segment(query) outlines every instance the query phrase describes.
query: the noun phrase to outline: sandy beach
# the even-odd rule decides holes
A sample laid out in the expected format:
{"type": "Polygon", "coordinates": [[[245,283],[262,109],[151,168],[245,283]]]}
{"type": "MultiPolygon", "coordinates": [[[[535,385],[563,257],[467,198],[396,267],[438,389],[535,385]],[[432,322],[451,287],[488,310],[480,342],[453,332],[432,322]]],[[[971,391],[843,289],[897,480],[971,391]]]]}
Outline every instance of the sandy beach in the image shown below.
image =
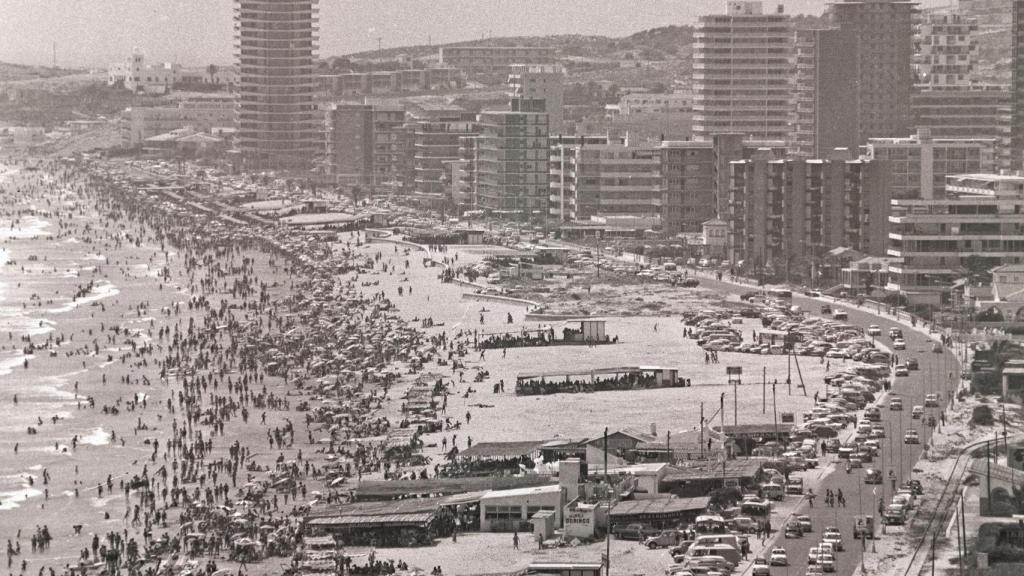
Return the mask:
{"type": "MultiPolygon", "coordinates": [[[[224,503],[237,498],[240,485],[297,460],[310,466],[291,491],[256,513],[286,525],[295,525],[287,511],[328,491],[321,469],[334,459],[319,441],[326,429],[301,425],[305,416],[294,409],[306,401],[320,402],[313,391],[300,392],[261,358],[258,365],[240,364],[255,358],[239,352],[237,339],[247,332],[285,342],[309,301],[300,297],[326,280],[305,278],[311,263],[282,265],[281,256],[242,246],[184,251],[163,231],[84,191],[82,180],[64,180],[59,171],[9,175],[4,183],[3,252],[7,260],[0,273],[0,327],[10,335],[0,349],[0,466],[0,535],[23,551],[11,556],[13,572],[25,560],[27,572],[76,565],[84,557],[95,562],[94,535],[116,547],[135,538],[148,544],[178,536],[179,497],[224,503]],[[50,536],[45,549],[30,552],[28,540],[43,526],[50,536]],[[243,376],[259,383],[261,409],[246,404],[255,392],[240,386],[243,376]],[[125,489],[142,480],[152,497],[125,489]],[[196,358],[175,356],[184,341],[196,358]]],[[[679,315],[609,316],[608,333],[619,337],[618,344],[488,350],[483,357],[465,347],[474,334],[538,327],[538,322],[525,320],[526,305],[465,298],[472,289],[439,280],[441,265],[428,266],[423,258],[455,258],[456,250],[440,256],[386,242],[354,245],[361,235],[351,233],[330,249],[361,265],[330,280],[360,307],[381,306],[411,330],[430,317],[434,327],[423,328],[421,338],[460,342],[458,356],[464,367],[454,371],[432,356],[417,374],[403,374],[386,391],[367,387],[366,422],[395,423],[402,419],[402,396],[418,377],[431,373],[449,382],[447,416],[460,423],[457,443],[534,439],[595,437],[604,428],[654,428],[675,433],[695,429],[701,412],[719,424],[721,395],[725,393],[724,423],[773,422],[771,383],[777,381],[778,410],[798,413],[813,405],[813,393],[822,391],[826,366],[815,359],[800,359],[800,370],[785,357],[722,353],[719,364],[709,364],[697,343],[685,337],[679,315]],[[636,365],[677,368],[693,387],[541,396],[516,396],[512,390],[519,373],[636,365]],[[725,367],[742,366],[744,384],[736,389],[726,382],[725,367]],[[505,393],[491,392],[498,381],[506,382],[505,393]],[[489,373],[481,382],[472,382],[478,371],[489,373]]],[[[442,444],[455,440],[453,431],[424,434],[425,470],[443,461],[442,444]]],[[[288,560],[272,557],[247,567],[248,573],[278,573],[288,560]]],[[[361,465],[362,478],[383,478],[387,468],[375,456],[361,465]]],[[[289,365],[312,376],[319,372],[307,360],[293,359],[289,365]]],[[[482,256],[473,248],[457,252],[462,262],[482,256]]],[[[402,549],[380,550],[382,557],[403,558],[402,549]]],[[[742,327],[745,337],[761,325],[748,321],[742,327]]],[[[206,557],[230,567],[225,554],[206,557]]],[[[706,305],[714,295],[694,299],[694,306],[706,305]]]]}

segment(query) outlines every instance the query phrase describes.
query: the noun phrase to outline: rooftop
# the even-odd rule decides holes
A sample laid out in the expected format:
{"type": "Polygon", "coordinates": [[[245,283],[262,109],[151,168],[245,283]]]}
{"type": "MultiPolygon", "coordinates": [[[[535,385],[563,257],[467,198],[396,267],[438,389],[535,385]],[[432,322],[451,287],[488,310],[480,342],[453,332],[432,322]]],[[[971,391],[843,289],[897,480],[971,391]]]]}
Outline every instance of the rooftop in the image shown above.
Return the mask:
{"type": "Polygon", "coordinates": [[[699,511],[706,509],[710,502],[710,497],[703,496],[691,498],[677,498],[673,497],[638,500],[632,500],[620,501],[610,512],[611,516],[660,515],[668,515],[686,512],[699,511]]]}

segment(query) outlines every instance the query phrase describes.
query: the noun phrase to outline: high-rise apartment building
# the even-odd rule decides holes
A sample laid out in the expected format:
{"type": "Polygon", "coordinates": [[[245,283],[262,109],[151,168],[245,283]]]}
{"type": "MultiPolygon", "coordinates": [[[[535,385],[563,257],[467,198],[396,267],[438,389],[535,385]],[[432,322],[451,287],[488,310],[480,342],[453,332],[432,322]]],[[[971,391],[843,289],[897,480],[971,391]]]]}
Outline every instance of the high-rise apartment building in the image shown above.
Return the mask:
{"type": "Polygon", "coordinates": [[[794,105],[791,129],[788,140],[790,153],[799,157],[816,158],[835,148],[855,149],[857,145],[856,102],[856,75],[851,72],[856,66],[856,37],[849,31],[836,28],[796,30],[795,37],[794,105]]]}
{"type": "Polygon", "coordinates": [[[564,72],[561,66],[557,64],[511,64],[507,83],[510,90],[509,96],[513,100],[543,102],[531,111],[546,112],[549,118],[549,128],[553,134],[561,133],[564,115],[563,111],[564,101],[564,72]]]}
{"type": "Polygon", "coordinates": [[[866,158],[887,161],[891,172],[890,190],[892,199],[931,199],[942,195],[947,175],[970,173],[990,173],[996,170],[997,155],[995,139],[951,139],[935,138],[925,129],[920,129],[916,135],[903,138],[871,138],[865,147],[866,158]]]}
{"type": "Polygon", "coordinates": [[[477,201],[481,209],[527,218],[534,217],[547,217],[549,196],[549,157],[548,118],[546,113],[514,111],[483,111],[478,116],[480,133],[476,142],[476,177],[477,201]]]}
{"type": "Polygon", "coordinates": [[[446,172],[446,164],[461,158],[460,146],[463,137],[476,135],[477,131],[475,115],[457,106],[445,105],[421,104],[411,110],[413,169],[415,190],[424,193],[443,193],[448,187],[445,182],[446,172]]]}
{"type": "Polygon", "coordinates": [[[632,216],[655,220],[660,218],[662,201],[661,156],[657,149],[631,146],[622,141],[605,143],[559,144],[553,146],[551,158],[551,192],[561,191],[558,201],[550,206],[550,211],[560,210],[564,197],[572,212],[573,219],[589,219],[593,216],[632,216]]]}
{"type": "Polygon", "coordinates": [[[814,266],[832,248],[843,246],[880,256],[886,249],[886,218],[889,199],[887,191],[887,172],[884,163],[854,158],[849,150],[837,149],[824,159],[774,159],[767,152],[756,153],[752,159],[731,162],[730,168],[730,212],[721,217],[728,222],[730,231],[729,256],[731,262],[741,263],[792,279],[800,278],[807,280],[814,266]]]}
{"type": "Polygon", "coordinates": [[[782,12],[781,7],[775,12],[764,14],[761,1],[727,1],[727,14],[701,17],[694,36],[693,74],[694,99],[693,104],[693,135],[696,140],[710,140],[714,133],[738,133],[754,139],[786,140],[789,134],[790,115],[792,107],[791,62],[793,36],[790,17],[782,12]]]}
{"type": "Polygon", "coordinates": [[[236,144],[246,165],[253,168],[273,168],[306,169],[323,149],[323,121],[316,109],[314,97],[317,88],[314,70],[314,59],[317,46],[318,0],[235,0],[234,8],[236,52],[239,74],[236,144]]]}
{"type": "Polygon", "coordinates": [[[1014,0],[1012,7],[1011,48],[1011,114],[1009,164],[1012,170],[1021,170],[1024,166],[1024,0],[1014,0]]]}
{"type": "Polygon", "coordinates": [[[925,14],[915,34],[915,64],[916,82],[919,89],[927,89],[932,87],[965,86],[970,84],[978,54],[978,42],[974,35],[978,28],[976,20],[955,12],[942,12],[925,14]]]}
{"type": "Polygon", "coordinates": [[[855,77],[856,82],[854,94],[857,127],[856,140],[859,145],[873,137],[896,137],[911,133],[910,97],[913,85],[914,19],[917,9],[917,2],[898,0],[842,0],[831,4],[832,20],[841,30],[853,34],[856,44],[856,66],[847,72],[855,77]]]}
{"type": "Polygon", "coordinates": [[[912,95],[911,104],[916,129],[928,129],[935,138],[999,138],[1002,133],[1009,130],[1008,123],[1001,110],[1010,107],[1010,91],[1006,85],[972,84],[968,86],[933,86],[917,91],[912,95]]]}
{"type": "Polygon", "coordinates": [[[773,158],[782,158],[785,154],[785,141],[761,141],[747,140],[740,134],[715,134],[710,141],[666,141],[661,143],[662,211],[661,219],[662,229],[666,234],[697,233],[702,231],[704,223],[729,212],[729,170],[731,161],[747,159],[761,151],[773,158]]]}
{"type": "Polygon", "coordinates": [[[407,171],[408,132],[405,113],[402,107],[365,104],[335,104],[327,112],[327,163],[330,173],[335,176],[336,182],[369,187],[390,186],[398,187],[403,186],[407,171]]]}

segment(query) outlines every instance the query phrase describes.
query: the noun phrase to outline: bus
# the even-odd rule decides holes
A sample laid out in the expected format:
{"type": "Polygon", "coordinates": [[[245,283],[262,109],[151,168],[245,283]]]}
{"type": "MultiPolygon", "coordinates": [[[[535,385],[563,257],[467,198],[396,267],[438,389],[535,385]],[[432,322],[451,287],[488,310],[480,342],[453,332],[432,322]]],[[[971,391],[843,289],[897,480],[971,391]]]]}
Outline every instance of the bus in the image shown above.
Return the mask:
{"type": "Polygon", "coordinates": [[[767,295],[772,298],[787,300],[792,300],[792,290],[786,289],[777,288],[773,289],[767,289],[767,295]]]}

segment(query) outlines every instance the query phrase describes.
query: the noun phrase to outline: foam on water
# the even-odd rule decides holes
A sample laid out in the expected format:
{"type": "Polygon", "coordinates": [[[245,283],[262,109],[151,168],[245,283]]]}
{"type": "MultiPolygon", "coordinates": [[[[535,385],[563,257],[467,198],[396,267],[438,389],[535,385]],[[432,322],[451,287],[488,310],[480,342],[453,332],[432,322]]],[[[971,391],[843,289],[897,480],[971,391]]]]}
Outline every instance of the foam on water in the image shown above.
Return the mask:
{"type": "Polygon", "coordinates": [[[32,216],[26,216],[15,226],[12,221],[8,220],[0,221],[0,240],[13,239],[24,239],[52,235],[45,229],[51,226],[51,222],[32,216]]]}
{"type": "Polygon", "coordinates": [[[46,309],[45,312],[50,313],[65,313],[73,310],[80,306],[118,295],[120,292],[118,288],[110,282],[102,281],[95,285],[88,295],[80,297],[73,301],[58,307],[46,309]]]}
{"type": "Polygon", "coordinates": [[[0,376],[4,376],[9,375],[13,372],[15,368],[19,368],[23,366],[25,360],[32,360],[35,355],[26,355],[21,352],[16,352],[14,356],[7,355],[6,357],[0,357],[0,376]]]}
{"type": "Polygon", "coordinates": [[[42,491],[32,487],[28,487],[17,490],[0,492],[0,511],[16,509],[20,507],[20,504],[25,502],[31,498],[37,497],[43,495],[42,491]]]}
{"type": "Polygon", "coordinates": [[[111,433],[105,431],[100,427],[96,427],[89,433],[79,437],[79,443],[94,446],[108,445],[111,440],[111,433]]]}

